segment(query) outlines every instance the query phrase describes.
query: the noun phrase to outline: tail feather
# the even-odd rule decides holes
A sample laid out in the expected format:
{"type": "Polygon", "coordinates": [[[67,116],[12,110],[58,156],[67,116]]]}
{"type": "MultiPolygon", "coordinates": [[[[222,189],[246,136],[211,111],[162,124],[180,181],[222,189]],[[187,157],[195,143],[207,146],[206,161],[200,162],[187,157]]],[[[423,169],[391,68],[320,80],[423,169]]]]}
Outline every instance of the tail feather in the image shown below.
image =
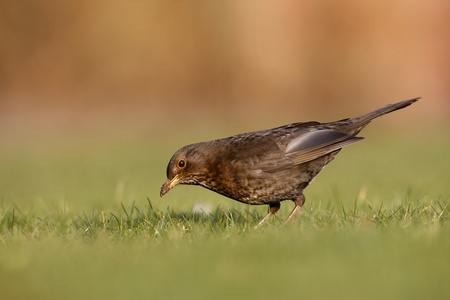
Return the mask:
{"type": "Polygon", "coordinates": [[[419,98],[415,98],[399,102],[394,104],[390,104],[383,107],[360,117],[355,119],[356,123],[360,126],[364,126],[372,120],[376,118],[394,111],[400,109],[404,108],[421,99],[421,97],[417,97],[419,98]]]}

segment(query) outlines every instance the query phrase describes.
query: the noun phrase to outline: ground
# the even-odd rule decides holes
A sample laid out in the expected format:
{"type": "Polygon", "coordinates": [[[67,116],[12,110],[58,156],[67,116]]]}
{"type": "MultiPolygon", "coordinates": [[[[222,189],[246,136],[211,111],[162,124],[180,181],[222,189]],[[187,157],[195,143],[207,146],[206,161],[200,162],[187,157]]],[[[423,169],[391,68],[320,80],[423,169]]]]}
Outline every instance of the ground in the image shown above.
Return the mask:
{"type": "Polygon", "coordinates": [[[128,136],[8,140],[0,150],[0,292],[7,299],[116,299],[132,298],[173,299],[188,298],[209,299],[251,298],[268,299],[276,297],[280,299],[446,299],[450,296],[449,279],[450,228],[449,219],[450,188],[448,184],[450,143],[446,131],[431,134],[425,131],[409,136],[400,132],[366,133],[367,139],[344,149],[305,191],[306,204],[290,225],[281,225],[294,205],[289,201],[284,202],[278,214],[257,231],[253,227],[267,213],[267,207],[241,204],[200,187],[177,186],[163,198],[159,198],[159,189],[165,178],[165,167],[174,151],[190,141],[189,137],[172,138],[128,136]]]}

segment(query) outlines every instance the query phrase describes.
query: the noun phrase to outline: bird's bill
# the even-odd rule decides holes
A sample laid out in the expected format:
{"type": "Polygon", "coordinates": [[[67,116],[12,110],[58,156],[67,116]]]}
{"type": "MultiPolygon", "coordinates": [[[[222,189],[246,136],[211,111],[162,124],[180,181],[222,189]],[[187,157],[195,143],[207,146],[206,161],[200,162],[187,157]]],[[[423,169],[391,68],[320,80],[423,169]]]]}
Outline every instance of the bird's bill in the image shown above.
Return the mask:
{"type": "Polygon", "coordinates": [[[162,197],[164,195],[171,189],[179,182],[179,175],[176,175],[175,177],[171,179],[167,179],[163,185],[162,184],[160,195],[162,197]]]}

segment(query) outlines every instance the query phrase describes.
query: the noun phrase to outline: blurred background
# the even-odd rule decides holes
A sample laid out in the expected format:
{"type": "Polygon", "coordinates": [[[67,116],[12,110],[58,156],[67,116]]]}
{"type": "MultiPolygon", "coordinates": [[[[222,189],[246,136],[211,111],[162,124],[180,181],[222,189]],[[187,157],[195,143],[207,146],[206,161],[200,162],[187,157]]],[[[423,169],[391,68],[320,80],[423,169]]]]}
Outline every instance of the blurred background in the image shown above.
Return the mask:
{"type": "MultiPolygon", "coordinates": [[[[190,125],[213,128],[220,125],[233,126],[229,134],[277,126],[291,122],[312,120],[327,121],[360,115],[385,104],[420,96],[424,99],[398,118],[410,125],[446,122],[450,115],[450,2],[445,0],[427,1],[416,0],[363,2],[355,0],[288,1],[124,1],[84,0],[68,2],[53,0],[0,1],[0,133],[2,138],[49,134],[133,132],[171,134],[176,130],[190,125]]],[[[396,122],[393,117],[385,122],[396,122]]]]}
{"type": "MultiPolygon", "coordinates": [[[[448,252],[448,222],[423,224],[419,215],[433,207],[448,208],[450,189],[450,0],[395,0],[362,1],[358,0],[245,0],[135,0],[131,1],[91,0],[0,0],[0,292],[10,299],[73,299],[89,292],[88,298],[125,298],[131,294],[177,296],[191,290],[216,297],[251,293],[253,299],[276,294],[278,298],[292,298],[292,278],[301,279],[306,295],[330,295],[334,299],[352,299],[346,294],[393,298],[435,298],[446,291],[448,252]],[[187,144],[311,119],[323,122],[359,116],[382,106],[414,97],[424,97],[420,102],[374,122],[361,134],[368,139],[344,149],[305,192],[307,202],[298,216],[307,217],[293,230],[279,234],[278,226],[262,232],[213,232],[213,226],[191,233],[168,229],[160,238],[140,220],[144,232],[128,230],[121,235],[114,231],[93,238],[84,223],[118,216],[122,221],[136,208],[145,213],[152,206],[159,213],[181,216],[199,206],[203,211],[231,208],[244,215],[265,216],[267,206],[250,207],[198,187],[177,187],[161,199],[159,193],[169,159],[177,149],[187,144]],[[402,222],[386,220],[387,228],[374,222],[320,225],[342,211],[369,211],[395,208],[402,203],[409,208],[424,207],[415,220],[405,215],[402,222]],[[272,277],[265,275],[270,268],[272,277]]],[[[293,208],[292,203],[285,203],[276,217],[283,220],[293,208]]]]}

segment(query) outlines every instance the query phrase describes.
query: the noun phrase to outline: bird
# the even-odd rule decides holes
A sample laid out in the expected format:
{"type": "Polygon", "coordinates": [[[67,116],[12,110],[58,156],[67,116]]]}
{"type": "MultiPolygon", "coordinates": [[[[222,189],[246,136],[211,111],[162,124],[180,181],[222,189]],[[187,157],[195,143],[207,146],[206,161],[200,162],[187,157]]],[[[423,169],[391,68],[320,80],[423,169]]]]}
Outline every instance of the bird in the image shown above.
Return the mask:
{"type": "Polygon", "coordinates": [[[288,223],[305,203],[304,190],[325,166],[332,161],[343,147],[350,145],[364,138],[357,136],[360,131],[374,119],[381,116],[406,107],[422,98],[418,97],[382,107],[360,117],[343,119],[334,122],[322,123],[316,121],[298,122],[270,129],[239,134],[225,138],[192,144],[182,147],[171,157],[166,170],[167,179],[162,186],[160,192],[161,197],[178,184],[199,185],[225,196],[243,203],[253,205],[269,205],[269,212],[255,227],[260,227],[279,210],[282,201],[289,200],[294,201],[294,208],[284,223],[288,223]]]}

